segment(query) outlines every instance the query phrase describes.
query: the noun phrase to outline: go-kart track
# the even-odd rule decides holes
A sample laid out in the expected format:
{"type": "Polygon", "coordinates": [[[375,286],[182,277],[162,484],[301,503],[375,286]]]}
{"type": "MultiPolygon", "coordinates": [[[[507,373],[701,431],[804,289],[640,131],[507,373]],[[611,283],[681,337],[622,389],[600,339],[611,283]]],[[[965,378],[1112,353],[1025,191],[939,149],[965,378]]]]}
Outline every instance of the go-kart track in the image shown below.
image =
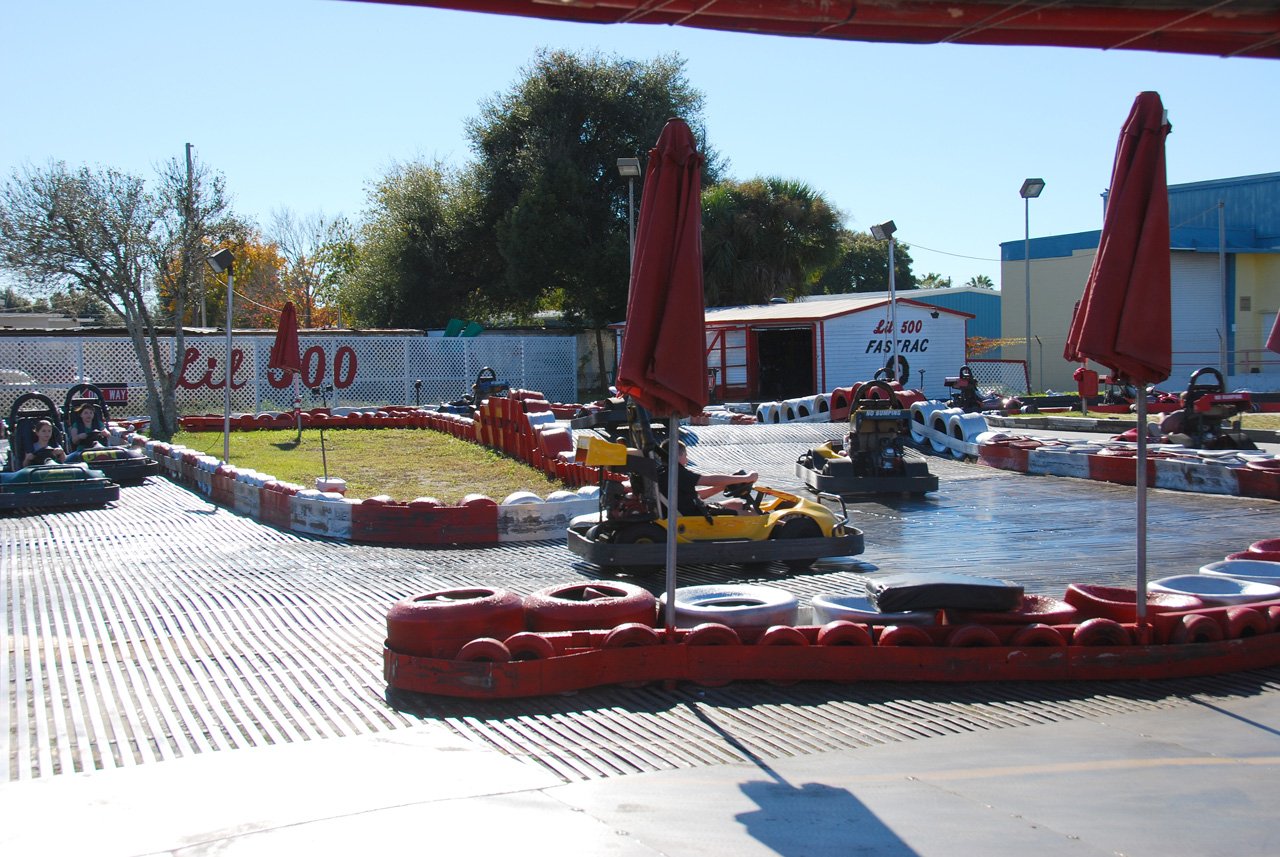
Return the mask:
{"type": "MultiPolygon", "coordinates": [[[[122,490],[120,501],[105,508],[0,517],[0,696],[0,740],[5,741],[8,781],[135,765],[217,751],[385,732],[432,720],[464,737],[541,766],[568,782],[745,760],[778,759],[901,741],[1192,704],[1206,697],[1248,697],[1280,692],[1280,668],[1200,678],[1166,680],[944,684],[808,682],[786,687],[762,683],[597,688],[570,695],[488,702],[389,692],[381,670],[386,611],[398,599],[433,590],[485,584],[521,593],[604,576],[556,542],[430,550],[361,546],[280,531],[224,509],[162,478],[122,490]]],[[[1033,594],[1060,597],[1068,583],[1133,586],[1134,489],[1084,480],[1030,476],[939,457],[929,459],[941,488],[925,497],[878,497],[849,501],[851,524],[866,533],[864,554],[820,561],[799,575],[776,563],[753,575],[734,565],[683,568],[679,585],[750,582],[783,588],[805,599],[826,590],[860,590],[868,572],[950,570],[1009,580],[1033,594]]],[[[1149,577],[1187,573],[1276,533],[1274,501],[1153,490],[1148,508],[1149,577]]],[[[689,453],[695,467],[758,469],[763,483],[803,491],[792,469],[798,453],[845,431],[841,425],[696,428],[689,453]]],[[[661,580],[638,581],[657,591],[661,580]]]]}

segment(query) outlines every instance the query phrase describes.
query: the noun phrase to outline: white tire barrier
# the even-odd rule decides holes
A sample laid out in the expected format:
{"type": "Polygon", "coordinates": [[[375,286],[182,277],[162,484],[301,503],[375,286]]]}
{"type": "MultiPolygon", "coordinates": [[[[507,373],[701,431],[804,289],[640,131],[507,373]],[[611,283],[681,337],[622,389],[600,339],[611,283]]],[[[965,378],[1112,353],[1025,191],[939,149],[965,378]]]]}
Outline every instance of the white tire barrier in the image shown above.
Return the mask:
{"type": "Polygon", "coordinates": [[[821,417],[823,422],[829,421],[830,415],[830,402],[831,398],[830,394],[821,394],[815,397],[815,415],[821,417]]]}
{"type": "Polygon", "coordinates": [[[763,424],[776,424],[782,422],[782,415],[780,403],[776,402],[766,402],[758,406],[756,413],[757,421],[763,424]]]}
{"type": "Polygon", "coordinates": [[[934,414],[945,409],[944,405],[938,402],[925,401],[912,404],[911,409],[911,424],[913,428],[911,433],[913,441],[918,444],[922,444],[925,440],[925,435],[915,429],[916,426],[925,427],[932,425],[932,419],[934,414]]]}
{"type": "Polygon", "coordinates": [[[795,420],[809,420],[817,414],[817,396],[810,396],[795,399],[790,401],[794,409],[795,420]]]}
{"type": "MultiPolygon", "coordinates": [[[[974,413],[972,414],[960,414],[949,417],[947,424],[947,433],[952,439],[965,443],[974,443],[974,439],[988,429],[984,416],[974,413]]],[[[954,459],[960,460],[965,457],[965,452],[953,445],[949,450],[954,459]]]]}
{"type": "MultiPolygon", "coordinates": [[[[950,435],[949,421],[953,417],[965,414],[963,408],[942,408],[931,415],[929,426],[936,432],[942,435],[950,435]]],[[[934,451],[941,454],[948,453],[951,449],[945,440],[930,438],[930,443],[934,451]]]]}
{"type": "Polygon", "coordinates": [[[540,504],[545,502],[542,497],[535,493],[530,491],[516,491],[506,497],[499,505],[505,506],[512,505],[517,505],[540,504]]]}
{"type": "MultiPolygon", "coordinates": [[[[777,588],[755,585],[705,585],[678,588],[675,592],[675,618],[678,627],[690,628],[706,623],[717,623],[733,628],[761,628],[777,625],[796,625],[800,606],[797,597],[777,588]]],[[[665,611],[666,596],[664,592],[661,602],[665,611]]]]}

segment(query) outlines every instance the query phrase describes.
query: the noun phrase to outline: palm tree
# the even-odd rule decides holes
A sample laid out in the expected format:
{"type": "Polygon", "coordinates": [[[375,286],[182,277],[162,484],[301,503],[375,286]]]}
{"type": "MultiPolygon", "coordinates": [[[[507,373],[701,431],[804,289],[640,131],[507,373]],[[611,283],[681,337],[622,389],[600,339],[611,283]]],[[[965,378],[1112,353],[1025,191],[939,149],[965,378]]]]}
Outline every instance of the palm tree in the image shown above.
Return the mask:
{"type": "Polygon", "coordinates": [[[983,274],[979,274],[970,278],[965,284],[966,287],[994,290],[994,283],[989,277],[983,274]]]}
{"type": "Polygon", "coordinates": [[[817,277],[838,259],[841,249],[839,241],[841,214],[827,204],[822,195],[803,182],[772,177],[741,182],[725,181],[707,188],[703,195],[703,222],[704,282],[708,306],[763,304],[776,297],[791,298],[808,294],[817,277]]]}

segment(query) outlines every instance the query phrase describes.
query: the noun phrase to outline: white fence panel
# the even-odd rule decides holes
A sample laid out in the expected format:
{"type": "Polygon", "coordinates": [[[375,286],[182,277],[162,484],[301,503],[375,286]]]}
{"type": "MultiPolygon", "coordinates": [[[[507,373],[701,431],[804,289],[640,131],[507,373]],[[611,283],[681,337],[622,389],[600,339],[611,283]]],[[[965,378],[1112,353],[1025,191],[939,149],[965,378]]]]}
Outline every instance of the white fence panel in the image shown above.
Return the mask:
{"type": "MultiPolygon", "coordinates": [[[[308,391],[332,385],[328,398],[331,405],[358,407],[452,401],[469,392],[482,368],[492,368],[497,380],[516,388],[539,390],[553,401],[574,402],[577,396],[577,358],[575,337],[514,337],[490,336],[467,338],[376,336],[310,336],[301,337],[303,405],[320,404],[308,391]]],[[[6,415],[14,400],[23,393],[38,391],[52,398],[59,407],[72,385],[84,382],[128,385],[129,405],[112,411],[116,415],[144,413],[146,393],[141,368],[131,343],[123,337],[0,336],[0,369],[25,372],[33,382],[0,384],[0,412],[6,415]]],[[[273,336],[233,336],[232,349],[231,406],[235,413],[290,410],[295,388],[278,372],[267,369],[273,336]]],[[[227,361],[225,336],[185,336],[185,368],[176,392],[181,414],[222,413],[227,361]]],[[[165,365],[172,365],[173,340],[165,338],[160,343],[165,365]]]]}

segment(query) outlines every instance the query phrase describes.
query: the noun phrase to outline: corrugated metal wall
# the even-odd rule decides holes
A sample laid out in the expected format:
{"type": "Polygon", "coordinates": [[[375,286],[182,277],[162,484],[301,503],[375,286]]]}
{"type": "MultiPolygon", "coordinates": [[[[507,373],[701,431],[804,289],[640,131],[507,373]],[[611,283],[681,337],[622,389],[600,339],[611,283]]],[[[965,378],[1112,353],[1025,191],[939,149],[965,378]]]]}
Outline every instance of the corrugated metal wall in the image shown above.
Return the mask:
{"type": "MultiPolygon", "coordinates": [[[[1215,208],[1220,200],[1224,202],[1223,215],[1226,229],[1252,231],[1254,247],[1280,247],[1280,173],[1265,174],[1169,186],[1170,224],[1175,228],[1185,223],[1187,227],[1217,229],[1217,212],[1205,213],[1215,208]]],[[[1228,245],[1235,243],[1229,235],[1228,245]]]]}
{"type": "Polygon", "coordinates": [[[1001,293],[993,290],[915,290],[901,295],[919,301],[975,315],[968,323],[968,336],[977,336],[992,339],[1001,338],[1001,293]]]}

